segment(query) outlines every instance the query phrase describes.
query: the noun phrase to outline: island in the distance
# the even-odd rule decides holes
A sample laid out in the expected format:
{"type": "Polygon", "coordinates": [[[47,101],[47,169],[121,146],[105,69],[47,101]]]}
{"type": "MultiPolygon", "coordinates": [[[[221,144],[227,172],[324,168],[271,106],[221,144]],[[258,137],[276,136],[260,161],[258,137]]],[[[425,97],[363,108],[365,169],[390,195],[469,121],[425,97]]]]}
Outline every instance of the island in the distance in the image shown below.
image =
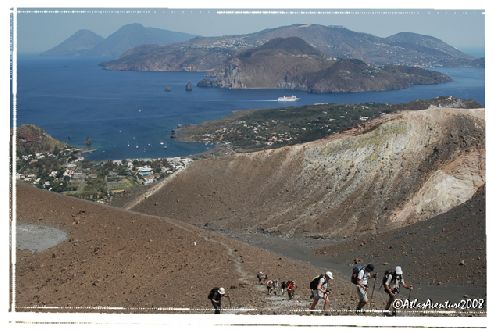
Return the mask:
{"type": "Polygon", "coordinates": [[[249,49],[258,47],[271,40],[278,38],[298,37],[321,52],[324,56],[342,59],[357,59],[369,64],[380,65],[404,65],[428,68],[445,67],[484,67],[484,58],[477,59],[460,51],[454,47],[439,39],[432,36],[408,32],[400,32],[388,37],[383,38],[367,33],[353,31],[339,25],[301,24],[294,24],[286,26],[272,28],[248,34],[193,38],[187,41],[165,45],[153,45],[149,42],[128,50],[115,60],[105,62],[101,64],[106,70],[133,71],[193,71],[208,72],[216,69],[228,59],[241,52],[249,49]]]}
{"type": "Polygon", "coordinates": [[[418,84],[437,84],[447,82],[451,80],[447,75],[436,71],[432,71],[417,67],[397,65],[371,65],[356,59],[338,59],[334,57],[328,57],[299,37],[289,37],[287,38],[275,38],[258,47],[245,50],[228,59],[216,70],[207,74],[205,78],[198,83],[198,87],[210,87],[242,89],[262,88],[290,89],[318,93],[378,91],[401,89],[418,84]]]}

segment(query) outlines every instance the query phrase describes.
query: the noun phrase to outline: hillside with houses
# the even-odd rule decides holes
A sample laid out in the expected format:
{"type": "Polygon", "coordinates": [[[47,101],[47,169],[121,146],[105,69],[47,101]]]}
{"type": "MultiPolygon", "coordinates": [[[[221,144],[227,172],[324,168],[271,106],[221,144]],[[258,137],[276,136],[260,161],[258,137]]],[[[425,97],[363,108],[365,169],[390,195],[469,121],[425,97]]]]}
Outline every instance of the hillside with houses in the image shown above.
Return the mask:
{"type": "Polygon", "coordinates": [[[126,195],[131,191],[141,186],[149,186],[184,168],[190,163],[191,159],[178,157],[158,159],[133,159],[98,161],[92,161],[85,159],[86,151],[65,144],[56,140],[39,128],[32,125],[22,125],[17,132],[16,179],[33,185],[38,188],[61,193],[72,196],[102,203],[111,203],[116,196],[126,195]]]}

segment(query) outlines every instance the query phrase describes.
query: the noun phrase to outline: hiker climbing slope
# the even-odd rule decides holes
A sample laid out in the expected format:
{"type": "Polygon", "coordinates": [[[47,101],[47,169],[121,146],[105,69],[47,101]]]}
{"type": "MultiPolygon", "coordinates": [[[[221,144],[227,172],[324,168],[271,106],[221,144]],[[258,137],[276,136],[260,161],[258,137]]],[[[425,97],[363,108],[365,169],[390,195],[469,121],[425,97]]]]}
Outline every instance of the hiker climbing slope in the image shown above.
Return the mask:
{"type": "Polygon", "coordinates": [[[259,284],[263,284],[263,281],[267,280],[267,274],[266,274],[261,271],[260,270],[257,274],[257,278],[259,282],[259,284]]]}
{"type": "MultiPolygon", "coordinates": [[[[388,311],[396,298],[397,294],[399,294],[400,290],[400,285],[407,289],[413,289],[413,287],[405,282],[403,278],[403,272],[401,266],[396,266],[395,271],[386,271],[383,278],[382,283],[384,290],[389,296],[388,302],[385,307],[385,310],[388,311]]],[[[392,315],[396,314],[395,308],[393,308],[392,315]]]]}
{"type": "Polygon", "coordinates": [[[274,295],[277,295],[278,290],[279,286],[279,280],[267,280],[266,282],[267,294],[270,295],[274,292],[274,295]]]}
{"type": "Polygon", "coordinates": [[[311,298],[313,298],[313,302],[311,303],[310,310],[314,310],[319,300],[324,299],[323,310],[325,310],[328,308],[330,301],[328,295],[329,292],[328,287],[328,282],[333,279],[333,275],[331,271],[326,271],[325,275],[321,274],[313,279],[310,283],[311,294],[312,292],[311,298]]]}
{"type": "Polygon", "coordinates": [[[208,298],[211,302],[214,308],[214,313],[216,314],[220,314],[222,309],[222,299],[225,295],[225,289],[223,288],[213,288],[209,293],[208,298]]]}
{"type": "Polygon", "coordinates": [[[293,297],[295,293],[295,291],[297,287],[296,282],[292,280],[293,281],[288,281],[286,284],[286,288],[288,295],[290,301],[293,297]]]}
{"type": "Polygon", "coordinates": [[[297,288],[295,281],[291,280],[287,280],[289,281],[283,281],[281,285],[282,295],[286,292],[284,291],[286,291],[290,300],[292,299],[295,293],[295,289],[297,288]]]}
{"type": "Polygon", "coordinates": [[[376,278],[376,273],[373,272],[375,268],[373,264],[369,264],[365,266],[358,264],[353,267],[353,272],[351,280],[356,286],[357,293],[359,298],[359,302],[357,306],[356,310],[359,311],[368,303],[368,278],[376,278]]]}

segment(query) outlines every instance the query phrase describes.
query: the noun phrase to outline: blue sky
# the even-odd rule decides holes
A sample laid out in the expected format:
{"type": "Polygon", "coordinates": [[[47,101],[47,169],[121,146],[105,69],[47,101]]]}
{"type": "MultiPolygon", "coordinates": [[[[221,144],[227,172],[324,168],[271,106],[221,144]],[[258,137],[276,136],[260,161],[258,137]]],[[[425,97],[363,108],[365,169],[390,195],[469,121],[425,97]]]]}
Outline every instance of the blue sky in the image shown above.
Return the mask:
{"type": "MultiPolygon", "coordinates": [[[[484,15],[479,10],[412,10],[408,9],[384,11],[380,10],[351,10],[343,9],[335,12],[334,8],[307,14],[307,10],[299,10],[265,13],[219,14],[216,9],[205,10],[189,9],[184,10],[154,9],[143,10],[135,9],[128,13],[114,8],[104,13],[102,8],[96,11],[88,10],[83,13],[37,13],[33,8],[26,13],[22,12],[18,14],[18,53],[39,53],[56,45],[80,29],[90,29],[105,38],[124,24],[139,23],[149,27],[155,27],[205,36],[249,33],[268,28],[297,23],[315,23],[327,25],[342,25],[354,31],[365,32],[384,37],[404,30],[434,36],[460,49],[484,48],[484,15]]],[[[68,10],[79,10],[74,8],[68,10]]]]}

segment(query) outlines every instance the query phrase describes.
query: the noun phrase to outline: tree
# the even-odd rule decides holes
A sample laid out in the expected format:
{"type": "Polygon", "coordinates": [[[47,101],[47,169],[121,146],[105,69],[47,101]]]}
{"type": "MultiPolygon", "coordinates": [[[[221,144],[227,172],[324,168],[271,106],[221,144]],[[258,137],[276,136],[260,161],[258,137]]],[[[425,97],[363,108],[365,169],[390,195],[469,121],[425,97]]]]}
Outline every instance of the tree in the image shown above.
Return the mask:
{"type": "Polygon", "coordinates": [[[128,171],[127,167],[126,167],[122,165],[121,165],[117,167],[117,173],[118,175],[122,175],[123,176],[128,175],[129,171],[128,171]]]}

